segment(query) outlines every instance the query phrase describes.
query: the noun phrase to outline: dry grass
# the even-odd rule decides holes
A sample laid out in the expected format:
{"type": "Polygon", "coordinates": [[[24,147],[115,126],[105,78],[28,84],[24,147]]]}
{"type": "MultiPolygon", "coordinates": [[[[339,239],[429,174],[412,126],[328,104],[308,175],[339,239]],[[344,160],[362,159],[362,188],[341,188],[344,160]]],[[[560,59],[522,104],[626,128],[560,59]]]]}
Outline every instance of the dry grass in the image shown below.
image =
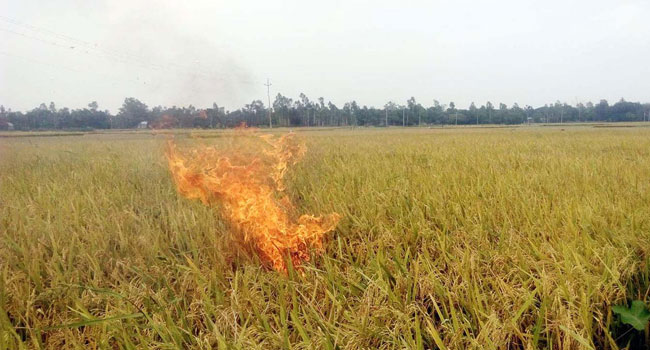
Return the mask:
{"type": "MultiPolygon", "coordinates": [[[[310,147],[306,158],[288,179],[289,191],[302,212],[321,213],[338,212],[344,217],[326,245],[326,254],[307,266],[305,276],[288,276],[262,269],[255,258],[232,251],[225,225],[210,208],[178,196],[168,174],[162,149],[164,136],[145,133],[87,135],[80,137],[17,138],[0,140],[0,348],[136,349],[217,348],[356,349],[360,348],[535,349],[617,348],[609,329],[613,321],[610,306],[630,298],[649,300],[650,270],[650,129],[590,129],[577,127],[561,131],[555,128],[477,129],[434,130],[418,129],[300,131],[310,147]]],[[[214,133],[219,137],[191,138],[186,135],[178,142],[228,142],[229,133],[214,133]]]]}

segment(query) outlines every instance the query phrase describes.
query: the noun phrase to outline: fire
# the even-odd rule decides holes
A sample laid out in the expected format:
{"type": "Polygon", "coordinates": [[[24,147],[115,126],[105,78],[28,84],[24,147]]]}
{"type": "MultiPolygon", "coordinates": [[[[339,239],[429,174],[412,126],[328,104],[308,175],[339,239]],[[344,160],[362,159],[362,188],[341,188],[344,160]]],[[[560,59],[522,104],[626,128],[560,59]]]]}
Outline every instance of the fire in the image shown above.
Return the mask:
{"type": "Polygon", "coordinates": [[[214,206],[230,224],[234,233],[246,243],[254,248],[264,263],[268,264],[278,271],[288,272],[285,257],[289,257],[294,267],[300,271],[303,263],[310,260],[309,250],[322,251],[323,235],[336,227],[340,218],[339,214],[333,213],[325,216],[295,215],[295,209],[284,192],[285,188],[284,179],[286,172],[302,158],[307,150],[305,146],[292,132],[275,139],[272,135],[258,135],[255,130],[242,128],[237,131],[237,141],[244,143],[230,150],[211,147],[204,147],[185,152],[179,151],[173,141],[169,140],[166,154],[170,170],[179,192],[187,198],[200,200],[206,205],[214,206]]]}

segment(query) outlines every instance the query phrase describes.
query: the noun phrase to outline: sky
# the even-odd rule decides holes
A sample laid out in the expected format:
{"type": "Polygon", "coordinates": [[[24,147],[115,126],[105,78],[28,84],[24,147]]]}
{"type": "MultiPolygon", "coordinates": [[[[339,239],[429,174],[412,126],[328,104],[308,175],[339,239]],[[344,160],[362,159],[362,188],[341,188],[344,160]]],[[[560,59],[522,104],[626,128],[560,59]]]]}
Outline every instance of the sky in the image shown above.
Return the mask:
{"type": "Polygon", "coordinates": [[[270,79],[271,100],[278,93],[296,99],[301,92],[314,100],[321,96],[338,105],[354,100],[361,105],[381,107],[389,100],[404,104],[411,96],[427,107],[435,100],[445,104],[453,101],[460,108],[487,102],[539,106],[559,100],[570,104],[605,99],[650,102],[650,0],[521,0],[391,1],[229,0],[164,1],[144,0],[47,0],[1,0],[0,13],[0,104],[22,112],[53,100],[58,107],[81,108],[96,100],[101,108],[117,112],[125,97],[136,97],[148,105],[209,107],[214,103],[232,110],[259,98],[267,104],[266,78],[270,79]]]}

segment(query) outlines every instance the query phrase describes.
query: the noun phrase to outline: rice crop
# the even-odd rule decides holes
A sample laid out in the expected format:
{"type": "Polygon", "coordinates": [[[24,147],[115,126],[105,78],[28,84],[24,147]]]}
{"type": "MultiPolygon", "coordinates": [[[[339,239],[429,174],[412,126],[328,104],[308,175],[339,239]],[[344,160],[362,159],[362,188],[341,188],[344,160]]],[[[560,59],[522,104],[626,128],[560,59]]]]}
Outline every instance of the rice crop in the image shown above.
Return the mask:
{"type": "MultiPolygon", "coordinates": [[[[324,236],[323,251],[302,265],[302,274],[289,268],[287,275],[266,267],[257,255],[235,249],[230,224],[212,208],[179,195],[165,157],[166,135],[139,132],[0,139],[0,349],[533,349],[614,349],[622,347],[614,330],[617,321],[610,307],[634,299],[650,302],[650,128],[590,128],[577,126],[562,128],[551,127],[427,129],[421,128],[294,130],[308,147],[302,161],[284,175],[285,192],[298,212],[317,215],[340,214],[338,226],[324,236]]],[[[234,135],[231,131],[210,131],[193,138],[187,133],[176,136],[178,147],[225,146],[234,135]]]]}

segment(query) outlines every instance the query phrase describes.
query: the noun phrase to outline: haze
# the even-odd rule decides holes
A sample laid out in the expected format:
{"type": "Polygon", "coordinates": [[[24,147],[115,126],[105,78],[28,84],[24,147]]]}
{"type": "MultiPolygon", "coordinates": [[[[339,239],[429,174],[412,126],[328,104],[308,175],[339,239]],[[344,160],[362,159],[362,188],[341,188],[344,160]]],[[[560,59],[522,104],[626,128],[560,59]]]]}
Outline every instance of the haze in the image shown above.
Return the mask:
{"type": "Polygon", "coordinates": [[[303,92],[314,100],[321,96],[337,104],[355,100],[361,105],[383,106],[389,99],[403,103],[412,96],[427,106],[435,99],[445,103],[452,101],[464,109],[473,101],[540,106],[558,100],[570,103],[620,99],[647,102],[650,89],[650,1],[523,1],[519,0],[481,1],[196,1],[190,2],[134,1],[67,1],[7,1],[0,5],[0,104],[15,110],[29,110],[44,102],[77,109],[97,100],[101,109],[117,110],[125,97],[135,97],[150,105],[179,105],[210,106],[215,102],[231,110],[258,98],[266,102],[266,78],[271,78],[271,98],[278,93],[294,98],[303,92]]]}

